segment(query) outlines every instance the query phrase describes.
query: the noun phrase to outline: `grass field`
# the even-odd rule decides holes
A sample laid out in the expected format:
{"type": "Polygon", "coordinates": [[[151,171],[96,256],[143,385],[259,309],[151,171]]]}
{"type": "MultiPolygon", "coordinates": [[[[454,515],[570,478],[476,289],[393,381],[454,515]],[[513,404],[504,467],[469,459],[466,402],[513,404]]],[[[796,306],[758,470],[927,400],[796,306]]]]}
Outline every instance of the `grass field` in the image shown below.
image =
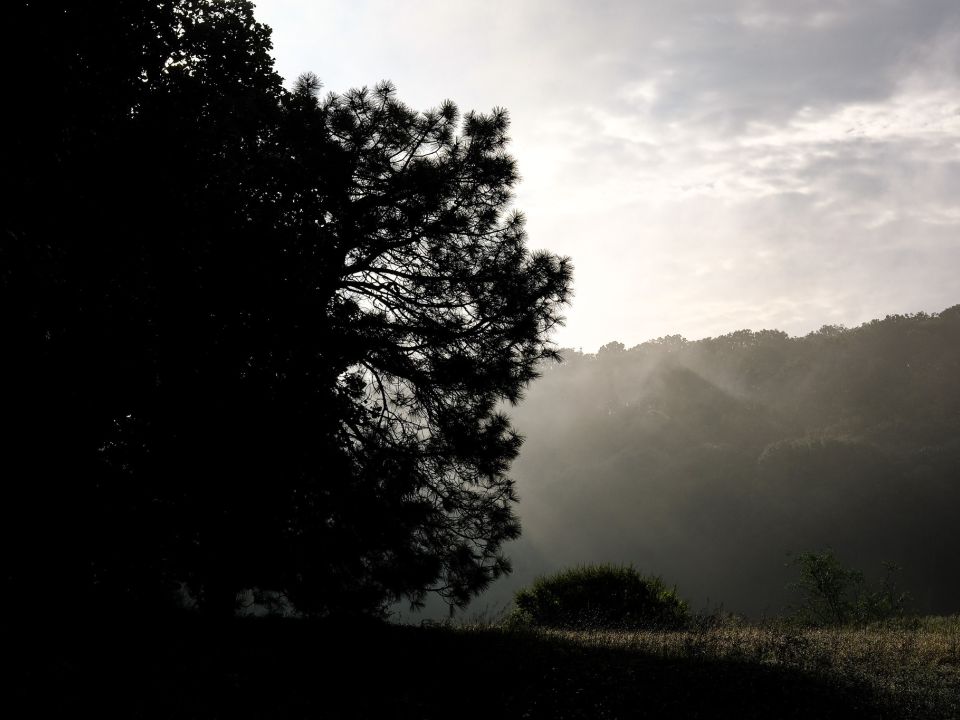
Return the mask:
{"type": "Polygon", "coordinates": [[[429,627],[244,619],[213,627],[189,618],[163,625],[47,630],[5,627],[1,640],[8,665],[6,701],[28,711],[7,717],[72,716],[83,710],[97,717],[282,718],[767,718],[960,718],[960,617],[926,619],[909,626],[863,629],[802,630],[773,625],[728,624],[679,632],[573,632],[513,630],[491,626],[429,627]]]}
{"type": "Polygon", "coordinates": [[[929,618],[887,627],[801,629],[777,624],[706,628],[699,630],[668,633],[644,632],[576,632],[554,633],[582,647],[619,648],[648,657],[698,659],[739,667],[766,667],[798,671],[809,677],[819,678],[836,687],[856,688],[870,698],[870,705],[885,717],[960,718],[960,616],[945,618],[929,618]]]}

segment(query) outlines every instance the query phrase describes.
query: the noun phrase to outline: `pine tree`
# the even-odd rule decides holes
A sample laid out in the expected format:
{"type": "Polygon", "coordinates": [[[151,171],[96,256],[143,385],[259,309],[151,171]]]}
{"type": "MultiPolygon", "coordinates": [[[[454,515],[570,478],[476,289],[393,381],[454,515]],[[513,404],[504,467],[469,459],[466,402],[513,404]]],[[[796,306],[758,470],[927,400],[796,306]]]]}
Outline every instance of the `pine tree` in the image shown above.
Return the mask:
{"type": "Polygon", "coordinates": [[[280,591],[305,613],[376,612],[400,596],[418,602],[431,589],[460,605],[509,567],[501,545],[519,533],[508,469],[521,443],[500,408],[518,400],[540,361],[556,356],[547,338],[568,298],[571,273],[567,259],[527,250],[522,215],[509,210],[517,169],[507,151],[507,112],[460,116],[452,102],[422,114],[403,106],[390,84],[320,98],[317,77],[302,75],[291,93],[283,90],[269,60],[269,30],[255,22],[250,2],[172,2],[18,7],[21,30],[43,40],[61,67],[54,88],[23,87],[21,126],[29,150],[4,167],[4,189],[20,201],[5,223],[2,287],[16,357],[6,360],[8,463],[15,484],[4,539],[14,551],[6,579],[52,600],[58,586],[91,598],[151,604],[182,583],[213,613],[230,613],[242,588],[280,591]],[[120,36],[127,45],[109,57],[102,48],[120,36]],[[67,107],[54,100],[63,97],[83,98],[67,107]]]}

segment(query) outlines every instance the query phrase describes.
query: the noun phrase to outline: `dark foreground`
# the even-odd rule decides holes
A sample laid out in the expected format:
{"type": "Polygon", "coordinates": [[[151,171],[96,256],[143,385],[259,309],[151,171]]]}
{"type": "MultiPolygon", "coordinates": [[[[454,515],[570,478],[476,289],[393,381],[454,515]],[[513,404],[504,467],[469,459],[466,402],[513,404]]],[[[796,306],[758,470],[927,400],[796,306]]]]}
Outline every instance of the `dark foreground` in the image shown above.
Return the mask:
{"type": "Polygon", "coordinates": [[[914,638],[911,648],[903,646],[904,637],[804,634],[746,628],[679,633],[537,633],[491,629],[309,623],[294,620],[246,619],[211,627],[189,618],[150,627],[130,623],[108,632],[92,625],[77,631],[4,628],[2,640],[11,684],[3,700],[25,717],[76,716],[80,711],[93,717],[192,718],[623,718],[646,717],[699,718],[954,718],[960,691],[956,661],[956,634],[937,635],[935,656],[925,657],[932,643],[914,638]]]}

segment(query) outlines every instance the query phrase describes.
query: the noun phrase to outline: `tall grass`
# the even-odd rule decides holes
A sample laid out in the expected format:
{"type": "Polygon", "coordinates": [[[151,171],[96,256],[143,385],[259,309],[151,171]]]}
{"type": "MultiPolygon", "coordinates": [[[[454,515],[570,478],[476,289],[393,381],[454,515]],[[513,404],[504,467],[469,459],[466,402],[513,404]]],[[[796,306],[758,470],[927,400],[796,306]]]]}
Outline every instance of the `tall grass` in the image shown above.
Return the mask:
{"type": "Polygon", "coordinates": [[[805,628],[778,622],[759,624],[731,623],[717,627],[707,623],[679,632],[638,631],[581,631],[547,630],[543,632],[586,648],[616,648],[665,659],[696,659],[790,668],[821,676],[838,683],[868,688],[880,706],[898,717],[960,719],[960,614],[948,617],[930,617],[895,623],[860,626],[805,628]]]}

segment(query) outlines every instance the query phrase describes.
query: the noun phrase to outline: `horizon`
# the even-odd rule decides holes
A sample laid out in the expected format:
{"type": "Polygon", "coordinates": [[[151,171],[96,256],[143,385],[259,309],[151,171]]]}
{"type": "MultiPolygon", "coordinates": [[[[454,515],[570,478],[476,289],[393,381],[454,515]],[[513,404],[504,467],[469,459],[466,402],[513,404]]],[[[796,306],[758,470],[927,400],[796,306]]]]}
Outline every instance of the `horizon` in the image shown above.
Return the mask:
{"type": "Polygon", "coordinates": [[[890,313],[882,317],[870,318],[854,325],[848,325],[843,323],[825,324],[804,333],[790,333],[779,328],[771,327],[748,328],[744,327],[716,334],[699,337],[690,337],[676,333],[648,338],[633,345],[628,345],[614,338],[602,344],[595,351],[585,351],[582,347],[568,346],[558,346],[559,351],[573,350],[585,355],[595,355],[606,345],[619,342],[627,351],[668,338],[678,337],[686,342],[692,343],[716,339],[742,332],[760,333],[765,332],[783,332],[791,339],[801,339],[817,333],[823,329],[829,327],[838,328],[845,331],[852,331],[874,322],[881,322],[892,317],[906,317],[910,318],[922,315],[935,317],[954,308],[960,307],[960,302],[936,311],[925,311],[890,313]]]}

